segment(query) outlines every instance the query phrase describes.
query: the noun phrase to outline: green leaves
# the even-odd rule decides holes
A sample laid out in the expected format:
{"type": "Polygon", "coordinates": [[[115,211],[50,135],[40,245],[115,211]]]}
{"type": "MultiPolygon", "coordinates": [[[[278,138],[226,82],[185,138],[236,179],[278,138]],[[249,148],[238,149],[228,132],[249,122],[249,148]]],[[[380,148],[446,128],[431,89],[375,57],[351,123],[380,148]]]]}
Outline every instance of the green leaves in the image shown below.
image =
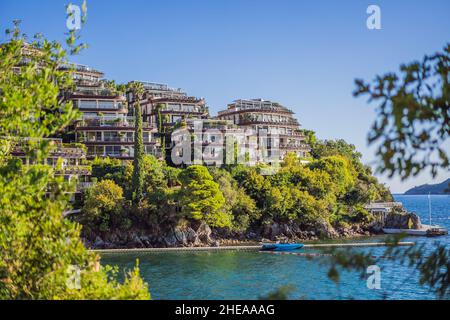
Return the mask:
{"type": "Polygon", "coordinates": [[[231,215],[223,210],[225,200],[223,195],[219,188],[219,184],[213,181],[213,177],[204,166],[193,165],[184,170],[180,175],[180,180],[182,184],[182,188],[180,194],[181,198],[180,202],[182,206],[182,211],[186,217],[207,222],[210,226],[217,227],[231,227],[231,215]]]}
{"type": "MultiPolygon", "coordinates": [[[[52,168],[45,165],[23,166],[21,160],[10,156],[12,148],[18,144],[35,163],[43,163],[54,146],[51,141],[44,139],[62,130],[78,116],[71,103],[62,102],[61,91],[70,89],[73,85],[71,71],[62,71],[59,67],[67,63],[66,52],[59,43],[49,41],[38,35],[32,43],[27,43],[16,22],[14,28],[9,34],[13,37],[10,42],[0,45],[0,231],[0,299],[150,299],[148,289],[136,269],[126,275],[124,283],[120,284],[111,268],[100,267],[98,263],[99,257],[85,248],[80,238],[80,226],[63,218],[63,212],[69,209],[69,187],[62,177],[55,177],[52,168]],[[70,275],[67,271],[74,267],[80,270],[80,289],[72,289],[67,285],[70,275]]],[[[93,195],[101,204],[103,209],[112,210],[121,198],[120,190],[106,185],[102,193],[97,192],[93,195]]],[[[71,33],[68,50],[81,49],[75,43],[76,38],[71,33]]],[[[92,201],[89,205],[94,212],[92,201]]]]}
{"type": "Polygon", "coordinates": [[[142,114],[141,110],[140,101],[141,94],[143,88],[140,83],[136,83],[133,87],[134,93],[138,98],[134,105],[135,127],[134,145],[133,176],[132,183],[133,191],[133,201],[136,205],[143,200],[144,192],[144,149],[143,137],[142,118],[142,114]]]}
{"type": "Polygon", "coordinates": [[[397,174],[403,179],[419,174],[423,169],[428,169],[433,177],[437,174],[438,168],[449,169],[448,150],[443,150],[442,145],[447,142],[450,135],[450,87],[449,82],[450,60],[450,43],[442,51],[431,56],[425,56],[422,60],[400,65],[400,74],[390,73],[376,77],[372,84],[366,83],[360,79],[355,80],[356,89],[353,94],[357,97],[363,95],[368,96],[368,101],[378,103],[377,109],[377,117],[368,136],[369,144],[379,143],[376,153],[380,161],[377,171],[388,173],[390,177],[397,174]]]}

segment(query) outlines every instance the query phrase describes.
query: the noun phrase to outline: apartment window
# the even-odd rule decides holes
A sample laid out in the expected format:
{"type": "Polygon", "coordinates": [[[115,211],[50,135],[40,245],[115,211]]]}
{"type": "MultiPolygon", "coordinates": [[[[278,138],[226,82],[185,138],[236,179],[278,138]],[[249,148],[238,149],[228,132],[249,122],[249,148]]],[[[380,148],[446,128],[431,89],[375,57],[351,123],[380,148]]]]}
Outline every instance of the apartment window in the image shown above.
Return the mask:
{"type": "Polygon", "coordinates": [[[155,152],[155,148],[154,150],[153,146],[151,146],[147,145],[146,147],[145,145],[145,153],[148,154],[153,154],[154,156],[155,152]]]}
{"type": "Polygon", "coordinates": [[[127,142],[133,142],[134,140],[134,133],[132,132],[127,132],[126,134],[126,138],[127,142]]]}
{"type": "Polygon", "coordinates": [[[83,116],[84,119],[93,117],[97,116],[97,113],[95,112],[85,112],[84,111],[83,116]]]}
{"type": "Polygon", "coordinates": [[[98,103],[98,107],[102,109],[114,109],[115,107],[115,105],[113,101],[99,101],[98,103]]]}
{"type": "Polygon", "coordinates": [[[120,155],[120,146],[105,146],[106,155],[109,156],[115,156],[120,155]]]}
{"type": "Polygon", "coordinates": [[[116,132],[104,132],[104,141],[118,141],[119,139],[118,133],[116,132]]]}
{"type": "Polygon", "coordinates": [[[180,111],[181,109],[181,105],[179,104],[169,104],[167,108],[167,110],[174,111],[180,111]]]}
{"type": "Polygon", "coordinates": [[[79,103],[78,107],[80,108],[93,109],[97,108],[97,102],[94,100],[80,100],[79,103]]]}
{"type": "Polygon", "coordinates": [[[182,120],[182,116],[172,116],[172,120],[173,124],[175,122],[181,121],[182,120]]]}
{"type": "Polygon", "coordinates": [[[87,149],[87,154],[89,155],[93,155],[97,154],[95,152],[95,147],[93,146],[88,146],[87,149]]]}
{"type": "Polygon", "coordinates": [[[193,105],[183,105],[183,110],[188,112],[192,112],[196,111],[195,108],[195,106],[193,105]]]}
{"type": "Polygon", "coordinates": [[[98,155],[104,155],[105,147],[103,146],[96,146],[95,149],[95,153],[98,155]]]}

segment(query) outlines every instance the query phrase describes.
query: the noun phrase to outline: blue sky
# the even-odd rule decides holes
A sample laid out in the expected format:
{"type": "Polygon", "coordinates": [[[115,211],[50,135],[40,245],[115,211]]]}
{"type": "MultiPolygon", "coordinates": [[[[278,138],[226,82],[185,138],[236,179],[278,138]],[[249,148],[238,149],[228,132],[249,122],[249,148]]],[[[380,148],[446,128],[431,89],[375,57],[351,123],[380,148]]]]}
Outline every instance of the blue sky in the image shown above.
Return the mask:
{"type": "MultiPolygon", "coordinates": [[[[214,115],[234,99],[259,97],[277,101],[293,109],[304,128],[315,130],[320,138],[327,139],[342,138],[356,145],[363,154],[364,163],[374,161],[374,147],[367,147],[366,136],[375,115],[373,106],[368,106],[364,98],[354,99],[352,94],[355,78],[372,79],[377,74],[397,70],[401,63],[421,58],[425,54],[440,50],[450,39],[450,0],[416,1],[320,1],[210,0],[120,1],[90,0],[88,4],[88,20],[81,33],[83,41],[91,46],[75,62],[87,64],[104,71],[107,77],[117,81],[144,80],[167,83],[171,86],[184,88],[191,95],[205,97],[214,115]],[[367,30],[366,25],[366,9],[371,3],[381,7],[382,30],[367,30]]],[[[0,0],[0,29],[10,28],[12,19],[22,19],[22,30],[28,34],[41,32],[50,39],[62,40],[66,31],[65,6],[69,0],[14,1],[0,0]]],[[[401,192],[412,186],[433,181],[427,173],[401,183],[398,179],[381,178],[395,192],[401,192]]],[[[450,177],[450,172],[441,172],[434,182],[450,177]]],[[[81,0],[72,0],[73,4],[81,4],[81,0]]],[[[1,33],[0,42],[6,39],[1,33]]]]}

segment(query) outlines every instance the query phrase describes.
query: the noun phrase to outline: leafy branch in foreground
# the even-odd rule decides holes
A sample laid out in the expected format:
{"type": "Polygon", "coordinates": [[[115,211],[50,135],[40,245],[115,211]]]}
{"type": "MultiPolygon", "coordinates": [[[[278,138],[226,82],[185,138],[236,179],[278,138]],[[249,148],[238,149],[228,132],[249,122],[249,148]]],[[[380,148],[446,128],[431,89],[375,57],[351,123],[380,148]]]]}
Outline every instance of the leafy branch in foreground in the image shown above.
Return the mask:
{"type": "Polygon", "coordinates": [[[368,95],[370,101],[379,103],[377,110],[377,118],[368,137],[369,143],[380,143],[376,152],[381,164],[378,169],[381,172],[387,172],[391,177],[397,174],[403,179],[416,175],[424,169],[430,169],[432,175],[436,176],[438,168],[449,169],[449,154],[444,145],[450,135],[450,43],[443,50],[443,51],[408,64],[401,65],[400,74],[389,73],[376,77],[372,84],[367,83],[360,79],[355,80],[356,86],[354,96],[368,95]]]}
{"type": "MultiPolygon", "coordinates": [[[[432,176],[435,177],[439,168],[449,170],[449,152],[442,147],[448,140],[450,133],[450,43],[439,53],[424,57],[422,61],[400,66],[401,74],[389,73],[382,76],[377,76],[373,84],[368,84],[358,78],[355,82],[357,87],[354,93],[356,97],[363,95],[369,95],[369,102],[375,101],[380,103],[377,109],[378,116],[368,137],[369,143],[380,142],[376,153],[380,160],[379,171],[388,173],[390,177],[397,175],[404,179],[418,174],[424,170],[429,169],[432,176]]],[[[382,256],[420,272],[419,284],[428,286],[440,298],[450,298],[450,249],[436,241],[433,248],[427,248],[423,245],[406,248],[396,246],[402,236],[389,239],[391,243],[382,256]]],[[[372,253],[363,253],[352,250],[345,252],[331,250],[332,258],[325,261],[330,264],[329,278],[339,282],[339,268],[359,271],[362,277],[367,266],[381,262],[380,258],[373,259],[372,253]]]]}
{"type": "MultiPolygon", "coordinates": [[[[125,280],[121,285],[117,280],[117,269],[100,266],[98,256],[85,248],[80,237],[80,226],[63,218],[63,211],[68,209],[68,186],[62,177],[55,176],[53,169],[44,164],[53,143],[46,138],[62,130],[79,115],[70,102],[65,102],[61,99],[60,90],[72,87],[72,74],[70,68],[63,70],[62,66],[68,66],[66,50],[57,42],[50,42],[38,35],[32,43],[27,43],[20,32],[19,22],[15,22],[14,28],[9,34],[13,36],[9,42],[0,46],[0,229],[0,299],[150,299],[147,286],[139,275],[137,268],[125,275],[125,280]],[[20,141],[22,147],[34,164],[24,166],[19,159],[11,157],[11,152],[15,144],[20,141]],[[71,281],[74,268],[79,270],[78,278],[73,286],[71,281]]],[[[77,39],[71,31],[72,38],[67,41],[69,52],[78,52],[80,47],[75,43],[77,39]]]]}

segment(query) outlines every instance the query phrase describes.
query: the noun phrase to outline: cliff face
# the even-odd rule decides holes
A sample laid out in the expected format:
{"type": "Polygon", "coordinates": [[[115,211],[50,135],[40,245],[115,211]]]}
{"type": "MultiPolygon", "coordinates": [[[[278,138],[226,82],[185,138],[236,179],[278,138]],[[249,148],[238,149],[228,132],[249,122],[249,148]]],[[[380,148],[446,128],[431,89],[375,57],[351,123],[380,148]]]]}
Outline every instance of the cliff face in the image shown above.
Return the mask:
{"type": "Polygon", "coordinates": [[[197,226],[186,226],[175,228],[162,229],[158,227],[150,230],[142,230],[134,229],[125,231],[121,230],[116,230],[108,233],[84,235],[83,239],[88,247],[99,249],[124,248],[178,247],[189,246],[216,246],[220,244],[216,240],[212,238],[212,230],[207,224],[202,223],[197,226]]]}
{"type": "Polygon", "coordinates": [[[86,245],[91,248],[100,249],[123,248],[180,247],[209,246],[230,245],[247,242],[252,243],[257,243],[263,241],[273,241],[286,238],[292,241],[317,240],[320,239],[332,239],[370,235],[368,228],[360,225],[344,226],[333,226],[326,222],[317,222],[313,225],[300,225],[294,222],[284,223],[275,223],[269,225],[248,231],[244,233],[238,233],[220,229],[211,229],[207,224],[203,223],[197,226],[189,225],[181,227],[169,228],[164,230],[157,228],[150,230],[127,230],[129,231],[118,230],[101,234],[96,234],[84,235],[84,240],[86,245]]]}
{"type": "Polygon", "coordinates": [[[415,213],[411,213],[404,211],[404,212],[377,213],[373,214],[374,220],[369,227],[372,232],[378,233],[382,233],[382,228],[407,229],[421,229],[421,221],[419,217],[415,213]]]}
{"type": "Polygon", "coordinates": [[[101,249],[122,248],[181,247],[208,246],[231,245],[246,242],[254,243],[268,241],[273,241],[285,238],[291,241],[297,241],[346,238],[383,233],[382,228],[416,229],[421,227],[421,220],[416,214],[403,211],[373,214],[371,223],[347,225],[333,225],[324,221],[318,221],[312,224],[299,224],[294,222],[280,223],[276,222],[242,233],[231,232],[223,229],[212,229],[205,223],[195,224],[163,229],[158,226],[150,230],[118,230],[101,234],[91,234],[84,237],[86,245],[91,248],[101,249]]]}

